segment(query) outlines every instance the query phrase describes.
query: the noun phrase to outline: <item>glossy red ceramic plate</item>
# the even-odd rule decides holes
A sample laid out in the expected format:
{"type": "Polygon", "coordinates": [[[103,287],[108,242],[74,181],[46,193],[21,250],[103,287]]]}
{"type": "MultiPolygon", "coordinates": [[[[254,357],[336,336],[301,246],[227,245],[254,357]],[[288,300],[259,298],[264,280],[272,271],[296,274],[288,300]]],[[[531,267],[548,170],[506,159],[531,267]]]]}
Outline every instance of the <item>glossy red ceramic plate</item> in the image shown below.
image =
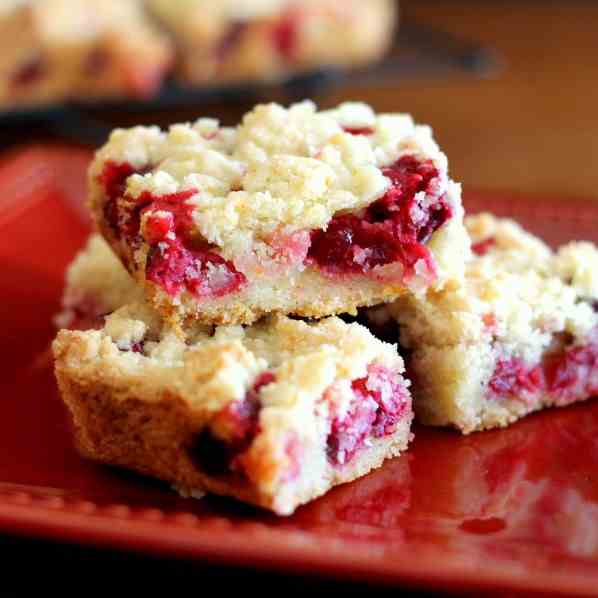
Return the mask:
{"type": "MultiPolygon", "coordinates": [[[[84,195],[86,152],[35,146],[0,159],[0,257],[1,329],[3,333],[0,408],[0,531],[215,561],[426,587],[492,593],[598,596],[598,401],[533,415],[506,430],[461,437],[455,432],[417,428],[411,451],[359,481],[338,488],[287,518],[280,518],[213,496],[200,501],[181,498],[160,483],[81,460],[72,448],[69,425],[56,391],[47,347],[54,333],[51,318],[57,308],[65,266],[83,242],[88,229],[82,215],[80,198],[84,195]]],[[[579,237],[598,241],[598,203],[527,198],[477,193],[466,197],[469,210],[487,209],[516,217],[554,244],[579,237]]]]}

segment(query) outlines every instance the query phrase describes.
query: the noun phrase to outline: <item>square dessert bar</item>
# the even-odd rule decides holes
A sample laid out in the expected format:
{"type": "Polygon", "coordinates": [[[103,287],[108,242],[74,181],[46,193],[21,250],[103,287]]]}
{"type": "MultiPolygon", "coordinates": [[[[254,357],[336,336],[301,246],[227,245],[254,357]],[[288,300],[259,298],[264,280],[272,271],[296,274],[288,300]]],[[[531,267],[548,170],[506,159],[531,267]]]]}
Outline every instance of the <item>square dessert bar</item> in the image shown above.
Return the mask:
{"type": "Polygon", "coordinates": [[[448,280],[461,278],[470,243],[463,225],[460,187],[448,178],[446,158],[433,139],[429,126],[416,126],[408,115],[374,113],[368,105],[349,103],[322,113],[308,101],[285,108],[275,104],[257,106],[237,128],[221,127],[216,120],[202,118],[193,124],[174,125],[166,133],[154,126],[115,131],[96,156],[90,170],[90,204],[100,230],[138,281],[145,286],[150,302],[170,321],[197,319],[207,323],[250,323],[271,312],[314,317],[355,311],[357,307],[388,301],[407,291],[422,292],[429,287],[441,288],[448,280]]]}
{"type": "Polygon", "coordinates": [[[296,72],[328,65],[357,66],[379,59],[390,46],[394,32],[396,11],[394,0],[267,0],[218,0],[147,0],[148,7],[160,24],[171,33],[179,51],[179,76],[187,83],[199,84],[216,81],[265,80],[277,80],[296,72]]]}
{"type": "Polygon", "coordinates": [[[157,90],[173,58],[173,49],[168,36],[158,31],[144,13],[142,4],[136,0],[4,0],[0,6],[0,34],[2,41],[2,51],[0,55],[0,108],[26,104],[42,104],[68,100],[118,96],[149,96],[157,90]]]}
{"type": "Polygon", "coordinates": [[[62,299],[60,313],[55,316],[54,321],[58,328],[80,329],[101,328],[104,323],[104,317],[126,304],[143,300],[143,292],[102,237],[98,234],[92,234],[83,248],[68,267],[66,274],[66,284],[62,299]]]}
{"type": "Polygon", "coordinates": [[[416,415],[426,424],[454,426],[464,432],[504,426],[533,411],[549,406],[562,406],[598,395],[598,249],[589,242],[572,242],[553,253],[545,244],[513,222],[485,214],[466,218],[466,225],[472,237],[474,256],[468,266],[465,282],[432,294],[424,301],[405,296],[390,306],[372,311],[369,316],[376,326],[385,326],[384,319],[390,316],[399,323],[401,345],[409,352],[408,367],[412,381],[416,415]]]}
{"type": "Polygon", "coordinates": [[[338,484],[358,478],[408,447],[412,414],[408,383],[403,377],[403,362],[392,345],[376,340],[364,327],[332,317],[311,324],[281,316],[269,318],[248,328],[233,326],[212,328],[200,325],[189,327],[185,339],[164,324],[146,304],[130,304],[109,315],[102,330],[75,331],[61,330],[53,344],[56,374],[62,396],[73,418],[80,453],[100,462],[126,467],[167,481],[186,496],[206,491],[235,497],[285,515],[338,484]]]}

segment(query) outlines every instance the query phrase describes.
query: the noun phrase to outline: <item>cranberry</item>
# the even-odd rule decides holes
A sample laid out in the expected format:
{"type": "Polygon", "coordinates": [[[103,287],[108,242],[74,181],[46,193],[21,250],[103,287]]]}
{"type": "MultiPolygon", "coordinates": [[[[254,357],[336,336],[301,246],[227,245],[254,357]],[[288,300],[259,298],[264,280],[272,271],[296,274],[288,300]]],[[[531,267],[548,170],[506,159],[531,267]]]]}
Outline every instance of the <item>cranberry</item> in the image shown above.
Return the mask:
{"type": "Polygon", "coordinates": [[[143,340],[135,342],[131,346],[130,351],[134,352],[135,353],[143,354],[144,347],[145,343],[143,340]]]}
{"type": "Polygon", "coordinates": [[[523,391],[532,392],[538,390],[542,383],[542,378],[538,368],[528,368],[521,359],[513,357],[512,358],[499,360],[488,384],[491,390],[498,396],[516,396],[523,391]]]}
{"type": "Polygon", "coordinates": [[[549,390],[553,393],[560,394],[581,384],[585,385],[589,381],[591,372],[598,367],[598,343],[591,343],[585,346],[570,347],[566,349],[558,354],[550,356],[544,361],[544,368],[549,390]]]}
{"type": "Polygon", "coordinates": [[[418,161],[414,156],[403,156],[393,165],[382,170],[391,181],[391,185],[385,195],[367,208],[361,217],[354,215],[341,215],[332,219],[326,231],[312,231],[312,244],[308,253],[307,262],[316,264],[327,273],[336,274],[366,273],[376,267],[398,262],[402,263],[406,280],[414,274],[416,262],[423,260],[432,271],[433,263],[429,250],[423,245],[437,229],[451,217],[452,212],[443,196],[436,203],[425,209],[414,199],[417,193],[433,190],[438,174],[431,161],[418,161]]]}
{"type": "Polygon", "coordinates": [[[118,347],[121,352],[132,352],[140,354],[143,354],[144,346],[145,346],[145,342],[142,338],[142,340],[131,343],[131,345],[125,348],[118,347]]]}
{"type": "Polygon", "coordinates": [[[150,246],[146,266],[147,279],[159,285],[170,295],[176,295],[184,288],[198,297],[218,297],[237,290],[247,282],[245,276],[236,270],[233,264],[220,256],[204,240],[192,238],[189,233],[193,228],[193,206],[185,202],[197,193],[197,189],[189,189],[157,197],[147,190],[135,198],[123,195],[127,178],[135,172],[141,173],[146,169],[136,170],[128,163],[107,162],[99,178],[108,199],[104,207],[105,217],[118,237],[123,236],[132,246],[138,242],[142,215],[147,214],[145,231],[146,240],[150,246]]]}
{"type": "Polygon", "coordinates": [[[272,32],[272,41],[276,49],[283,59],[289,62],[293,62],[297,54],[299,33],[299,16],[296,11],[288,10],[273,27],[272,32]]]}
{"type": "Polygon", "coordinates": [[[105,195],[113,201],[123,195],[127,178],[138,171],[129,162],[117,162],[109,160],[105,162],[102,171],[99,176],[98,179],[104,190],[105,195]]]}
{"type": "Polygon", "coordinates": [[[24,64],[12,75],[11,80],[13,87],[19,87],[27,86],[38,82],[43,77],[46,69],[43,59],[40,57],[36,57],[24,64]]]}
{"type": "Polygon", "coordinates": [[[489,250],[493,248],[496,244],[496,240],[493,236],[486,239],[472,244],[472,250],[476,255],[481,256],[487,254],[489,250]]]}
{"type": "Polygon", "coordinates": [[[225,419],[231,432],[230,438],[220,438],[208,427],[204,428],[195,439],[189,451],[191,457],[203,471],[211,475],[225,475],[235,471],[235,466],[239,456],[249,448],[259,430],[259,413],[261,409],[259,394],[261,389],[275,380],[274,373],[266,371],[259,375],[251,388],[247,393],[243,400],[234,402],[226,406],[216,417],[225,419]]]}
{"type": "Polygon", "coordinates": [[[528,366],[519,359],[513,358],[498,361],[493,374],[489,382],[489,386],[494,395],[501,397],[507,396],[518,397],[523,392],[531,393],[547,392],[557,399],[562,400],[577,399],[598,392],[598,377],[596,373],[598,369],[598,328],[592,332],[588,344],[581,346],[564,346],[559,351],[546,355],[539,364],[528,366]]]}
{"type": "Polygon", "coordinates": [[[171,213],[161,214],[156,214],[152,213],[147,218],[145,226],[145,237],[150,245],[154,245],[166,239],[168,234],[175,228],[174,218],[171,213]]]}
{"type": "Polygon", "coordinates": [[[134,240],[139,234],[141,216],[148,212],[165,212],[165,215],[159,214],[148,216],[147,239],[150,244],[156,243],[164,239],[167,233],[171,230],[178,234],[185,234],[192,226],[192,217],[193,207],[184,202],[198,192],[195,188],[175,193],[161,196],[154,196],[151,192],[145,191],[134,199],[125,196],[120,206],[119,219],[121,230],[130,241],[134,240]],[[164,232],[164,228],[167,223],[170,228],[164,232]]]}
{"type": "Polygon", "coordinates": [[[120,237],[120,230],[118,201],[124,193],[126,188],[126,179],[134,173],[143,174],[152,169],[150,167],[134,168],[129,162],[117,162],[109,160],[104,165],[102,171],[98,177],[98,181],[104,190],[106,200],[103,209],[105,218],[108,223],[116,235],[120,237]]]}
{"type": "Polygon", "coordinates": [[[403,386],[399,385],[396,373],[381,365],[374,364],[369,366],[367,377],[352,381],[353,399],[347,413],[342,416],[333,416],[327,442],[327,457],[333,464],[340,465],[349,462],[370,437],[378,438],[394,433],[397,424],[409,409],[410,401],[409,394],[403,386]]]}
{"type": "Polygon", "coordinates": [[[192,206],[185,201],[197,193],[195,188],[171,194],[157,197],[148,192],[141,193],[129,220],[130,233],[134,234],[138,233],[140,215],[148,214],[145,228],[146,238],[150,246],[146,267],[147,279],[159,285],[170,295],[176,295],[184,288],[197,297],[219,297],[235,291],[245,284],[246,280],[244,275],[236,270],[233,264],[227,261],[211,249],[210,245],[203,240],[191,238],[188,232],[193,229],[192,206]]]}
{"type": "Polygon", "coordinates": [[[326,231],[318,230],[312,232],[311,245],[307,256],[328,272],[337,274],[367,272],[377,266],[386,264],[400,259],[402,251],[401,245],[395,238],[389,227],[376,226],[354,215],[342,215],[332,219],[326,231]]]}
{"type": "Polygon", "coordinates": [[[370,127],[364,126],[366,127],[343,127],[344,131],[353,135],[370,135],[374,133],[374,129],[370,127]]]}
{"type": "Polygon", "coordinates": [[[244,275],[236,270],[233,264],[227,261],[218,254],[210,250],[208,245],[194,247],[189,244],[184,244],[176,237],[154,245],[148,254],[146,266],[146,275],[147,279],[162,287],[168,294],[175,296],[185,288],[196,297],[219,297],[236,291],[246,283],[246,279],[244,275]]]}
{"type": "Polygon", "coordinates": [[[343,464],[351,460],[357,451],[369,436],[373,423],[376,418],[376,403],[372,400],[362,400],[356,398],[351,406],[350,412],[343,418],[334,418],[331,425],[331,429],[327,441],[327,453],[329,460],[335,464],[343,464]]]}

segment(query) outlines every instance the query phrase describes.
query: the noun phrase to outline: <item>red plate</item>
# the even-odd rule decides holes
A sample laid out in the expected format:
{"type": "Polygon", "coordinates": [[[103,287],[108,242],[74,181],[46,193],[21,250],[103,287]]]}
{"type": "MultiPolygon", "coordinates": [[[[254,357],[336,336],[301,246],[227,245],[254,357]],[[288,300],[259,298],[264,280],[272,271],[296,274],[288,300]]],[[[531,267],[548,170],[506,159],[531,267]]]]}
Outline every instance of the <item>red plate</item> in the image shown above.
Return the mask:
{"type": "MultiPolygon", "coordinates": [[[[87,152],[39,147],[15,153],[0,162],[0,291],[3,301],[1,328],[4,332],[0,430],[0,529],[6,532],[231,563],[241,563],[292,571],[304,571],[392,583],[463,590],[557,593],[598,597],[598,403],[589,403],[535,414],[506,430],[462,436],[450,431],[418,428],[410,452],[359,481],[338,488],[287,518],[278,518],[228,500],[211,497],[198,501],[183,499],[159,483],[80,459],[72,448],[69,426],[53,380],[48,348],[53,332],[51,317],[57,308],[65,266],[83,242],[88,229],[80,214],[87,152]]],[[[466,197],[470,210],[486,209],[516,217],[555,244],[577,237],[597,240],[598,204],[562,200],[530,201],[520,197],[478,193],[466,197]]]]}

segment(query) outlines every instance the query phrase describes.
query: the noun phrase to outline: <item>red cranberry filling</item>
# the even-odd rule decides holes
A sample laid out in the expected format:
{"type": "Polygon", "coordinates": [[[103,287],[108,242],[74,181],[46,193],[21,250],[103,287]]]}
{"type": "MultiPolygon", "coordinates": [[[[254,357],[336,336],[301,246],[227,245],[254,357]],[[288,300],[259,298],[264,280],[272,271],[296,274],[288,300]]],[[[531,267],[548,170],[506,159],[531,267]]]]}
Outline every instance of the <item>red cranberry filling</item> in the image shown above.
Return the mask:
{"type": "Polygon", "coordinates": [[[544,368],[547,384],[549,391],[558,395],[566,395],[577,390],[589,394],[598,393],[598,333],[593,343],[583,346],[570,347],[560,355],[548,357],[545,361],[544,368]]]}
{"type": "Polygon", "coordinates": [[[130,163],[126,162],[119,163],[112,161],[107,161],[104,166],[98,178],[99,182],[103,187],[106,200],[103,207],[104,216],[116,236],[120,237],[121,230],[119,217],[118,200],[124,193],[126,186],[126,179],[134,173],[143,174],[152,169],[148,167],[136,169],[130,163]]]}
{"type": "Polygon", "coordinates": [[[147,172],[149,168],[135,169],[128,163],[118,163],[107,161],[99,178],[107,199],[103,209],[107,221],[118,237],[126,237],[128,244],[135,244],[139,238],[141,219],[144,214],[148,214],[145,229],[146,240],[150,246],[146,266],[147,279],[159,285],[170,295],[176,295],[185,289],[198,297],[219,297],[237,290],[247,282],[245,276],[236,270],[233,264],[217,254],[209,244],[199,239],[189,238],[188,232],[192,227],[192,207],[185,201],[197,193],[197,189],[190,189],[158,197],[147,191],[134,198],[124,195],[127,178],[133,174],[147,172]]]}
{"type": "Polygon", "coordinates": [[[375,364],[369,366],[367,376],[352,382],[353,398],[347,413],[333,416],[331,427],[327,440],[327,457],[334,465],[341,465],[350,461],[356,453],[371,437],[378,438],[394,433],[398,422],[408,412],[410,405],[410,396],[405,387],[399,384],[397,374],[384,366],[375,364]]]}
{"type": "Polygon", "coordinates": [[[495,397],[519,397],[524,398],[531,393],[547,393],[565,401],[586,397],[598,392],[598,329],[592,333],[590,343],[582,346],[566,346],[557,352],[545,356],[540,364],[533,366],[526,365],[521,359],[515,358],[499,361],[489,382],[489,387],[495,397]]]}
{"type": "Polygon", "coordinates": [[[14,87],[24,87],[38,82],[44,75],[46,69],[42,57],[36,57],[24,64],[12,75],[11,82],[14,87]]]}
{"type": "Polygon", "coordinates": [[[166,236],[171,232],[175,235],[185,235],[192,225],[192,217],[193,207],[184,202],[197,193],[196,188],[160,196],[155,196],[147,191],[140,194],[134,201],[125,196],[121,210],[122,214],[121,218],[122,228],[126,236],[131,240],[139,235],[141,216],[146,213],[151,212],[148,218],[145,234],[148,243],[152,244],[166,240],[166,236]]]}
{"type": "Polygon", "coordinates": [[[391,186],[384,196],[368,207],[360,217],[353,215],[341,215],[332,219],[326,231],[312,231],[312,242],[307,258],[308,263],[315,263],[323,270],[331,274],[367,273],[377,266],[382,266],[399,261],[403,266],[405,279],[411,277],[415,271],[415,264],[420,260],[424,261],[431,272],[435,269],[430,252],[424,245],[433,233],[453,215],[444,195],[432,206],[425,207],[416,200],[415,195],[421,192],[433,192],[438,179],[438,172],[430,161],[419,162],[414,156],[403,156],[393,165],[382,170],[391,181],[391,186]]]}
{"type": "Polygon", "coordinates": [[[299,35],[299,16],[296,10],[288,10],[273,27],[271,33],[274,46],[283,59],[288,62],[293,62],[297,54],[299,35]]]}
{"type": "Polygon", "coordinates": [[[496,395],[503,396],[513,395],[523,392],[533,392],[539,388],[542,384],[542,378],[540,368],[529,368],[521,359],[515,358],[511,358],[498,361],[492,376],[489,382],[489,387],[496,395]]]}
{"type": "Polygon", "coordinates": [[[185,289],[197,297],[220,297],[236,291],[246,283],[246,277],[235,269],[234,265],[209,249],[209,245],[205,244],[194,247],[189,243],[184,245],[179,238],[164,241],[152,246],[148,254],[146,266],[146,275],[147,279],[159,285],[168,293],[173,296],[185,289]]]}
{"type": "Polygon", "coordinates": [[[496,240],[493,236],[486,239],[472,244],[472,250],[476,255],[481,256],[485,255],[490,250],[496,245],[496,240]]]}
{"type": "Polygon", "coordinates": [[[209,244],[199,239],[188,239],[187,232],[192,226],[192,207],[184,201],[195,194],[197,190],[189,190],[165,196],[154,198],[148,193],[142,194],[142,213],[151,212],[146,221],[146,237],[151,246],[146,265],[146,273],[147,279],[159,285],[169,294],[177,295],[183,288],[198,297],[220,297],[237,290],[247,282],[245,276],[236,270],[233,264],[212,250],[209,244]]]}
{"type": "Polygon", "coordinates": [[[131,344],[130,346],[125,348],[120,348],[119,346],[119,350],[123,352],[132,352],[136,353],[143,354],[145,343],[144,339],[131,344]]]}
{"type": "Polygon", "coordinates": [[[365,126],[363,127],[343,127],[344,131],[353,135],[370,135],[374,133],[374,129],[370,127],[365,126]]]}
{"type": "Polygon", "coordinates": [[[243,400],[231,403],[220,412],[217,417],[225,419],[231,436],[225,440],[217,436],[207,427],[197,436],[190,450],[190,455],[202,470],[211,475],[226,475],[237,470],[238,459],[250,446],[259,430],[259,415],[261,408],[259,393],[263,387],[275,381],[275,377],[272,372],[266,371],[259,375],[251,388],[247,393],[243,400]]]}

